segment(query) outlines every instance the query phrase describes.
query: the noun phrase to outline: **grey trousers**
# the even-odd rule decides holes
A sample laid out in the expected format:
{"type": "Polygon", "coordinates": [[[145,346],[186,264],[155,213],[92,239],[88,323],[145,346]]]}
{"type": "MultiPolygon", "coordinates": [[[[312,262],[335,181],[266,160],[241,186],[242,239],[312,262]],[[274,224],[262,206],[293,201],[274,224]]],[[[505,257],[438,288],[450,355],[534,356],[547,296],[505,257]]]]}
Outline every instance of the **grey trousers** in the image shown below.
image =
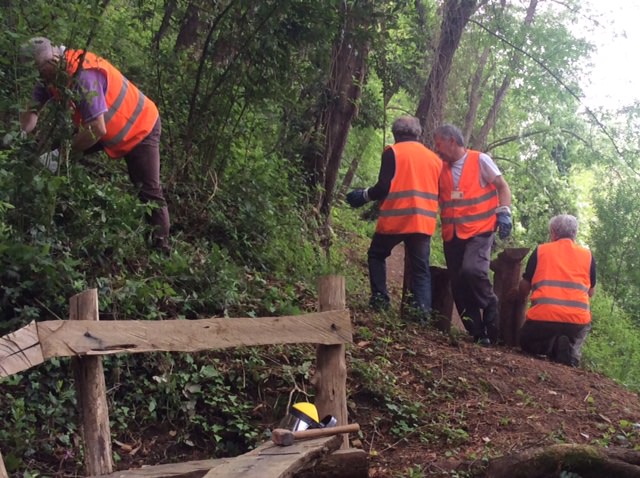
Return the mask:
{"type": "Polygon", "coordinates": [[[494,240],[494,233],[486,233],[466,239],[455,237],[450,241],[444,241],[444,255],[451,279],[452,293],[456,307],[469,333],[474,336],[482,335],[482,322],[480,310],[486,308],[491,302],[497,302],[497,297],[494,292],[489,276],[490,258],[491,250],[494,240]]]}

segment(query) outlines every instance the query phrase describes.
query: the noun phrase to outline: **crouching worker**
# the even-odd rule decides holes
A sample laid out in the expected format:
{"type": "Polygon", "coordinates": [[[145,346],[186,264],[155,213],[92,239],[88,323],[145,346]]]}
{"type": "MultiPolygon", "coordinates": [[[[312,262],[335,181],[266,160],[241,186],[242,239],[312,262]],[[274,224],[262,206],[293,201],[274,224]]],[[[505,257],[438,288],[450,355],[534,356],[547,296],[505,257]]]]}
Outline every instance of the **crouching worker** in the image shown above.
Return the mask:
{"type": "Polygon", "coordinates": [[[591,319],[589,299],[594,293],[596,282],[596,266],[591,251],[574,243],[578,228],[577,219],[571,215],[559,215],[552,218],[549,223],[551,242],[540,245],[534,250],[529,259],[519,287],[518,296],[524,301],[531,291],[531,303],[526,316],[526,320],[520,332],[520,345],[523,351],[538,355],[546,355],[553,361],[572,366],[579,366],[581,348],[590,329],[591,319]]]}
{"type": "MultiPolygon", "coordinates": [[[[73,117],[78,129],[71,141],[71,154],[88,154],[103,149],[110,158],[125,158],[130,179],[138,191],[138,195],[143,203],[151,202],[157,205],[146,219],[153,228],[153,247],[169,253],[170,218],[160,181],[160,150],[161,122],[157,106],[147,97],[116,68],[104,59],[84,50],[76,50],[54,45],[46,38],[35,37],[22,47],[21,55],[24,60],[34,61],[42,80],[36,84],[33,91],[34,107],[22,112],[20,116],[21,130],[29,134],[36,128],[39,112],[49,100],[61,100],[60,92],[70,87],[79,98],[72,105],[73,117]]],[[[59,149],[41,156],[40,161],[53,171],[57,170],[59,149]]]]}

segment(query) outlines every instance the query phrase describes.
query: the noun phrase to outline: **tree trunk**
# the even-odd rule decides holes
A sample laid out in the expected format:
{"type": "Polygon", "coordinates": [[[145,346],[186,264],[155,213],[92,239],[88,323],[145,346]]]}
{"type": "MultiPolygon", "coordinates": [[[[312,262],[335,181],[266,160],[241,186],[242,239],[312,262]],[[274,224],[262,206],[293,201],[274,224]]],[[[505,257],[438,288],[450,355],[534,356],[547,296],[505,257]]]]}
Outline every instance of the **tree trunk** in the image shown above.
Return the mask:
{"type": "Polygon", "coordinates": [[[439,41],[436,49],[434,62],[417,109],[416,115],[420,120],[423,130],[423,142],[428,145],[432,144],[432,137],[434,129],[441,123],[442,119],[446,96],[447,81],[455,52],[458,47],[463,31],[471,16],[481,4],[487,0],[446,0],[444,7],[442,24],[441,24],[439,41]]]}
{"type": "Polygon", "coordinates": [[[352,160],[344,177],[340,187],[337,193],[337,197],[338,199],[343,197],[347,194],[347,190],[351,187],[352,182],[361,160],[362,160],[366,147],[371,141],[372,135],[367,135],[358,145],[356,149],[357,153],[352,160]]]}
{"type": "Polygon", "coordinates": [[[368,29],[371,16],[365,13],[375,7],[374,1],[368,1],[358,6],[358,11],[354,11],[348,2],[341,3],[342,13],[344,20],[343,26],[336,37],[333,48],[330,75],[325,92],[327,105],[322,109],[311,134],[308,151],[303,158],[304,166],[310,191],[318,190],[317,186],[321,186],[316,199],[321,221],[320,242],[328,254],[330,247],[330,210],[333,199],[338,173],[351,124],[356,115],[366,72],[366,63],[369,52],[369,38],[357,33],[368,29]]]}
{"type": "Polygon", "coordinates": [[[342,156],[352,122],[357,114],[357,105],[361,95],[361,89],[366,73],[366,62],[369,51],[369,44],[367,39],[360,39],[353,34],[363,26],[356,23],[353,17],[349,16],[344,37],[339,38],[334,47],[332,70],[332,76],[329,89],[332,100],[324,114],[323,129],[325,134],[324,145],[325,172],[324,177],[324,189],[320,203],[320,210],[323,216],[328,217],[342,156]]]}
{"type": "Polygon", "coordinates": [[[197,40],[200,27],[200,20],[199,16],[200,10],[197,6],[190,2],[181,23],[181,27],[175,43],[175,50],[178,51],[183,50],[195,44],[197,40]]]}
{"type": "Polygon", "coordinates": [[[462,130],[465,144],[469,144],[479,105],[484,93],[484,89],[483,87],[486,83],[486,79],[483,81],[484,72],[490,51],[489,47],[485,47],[478,61],[475,74],[472,80],[469,96],[469,105],[462,130]]]}
{"type": "MultiPolygon", "coordinates": [[[[495,125],[499,111],[510,86],[513,72],[518,70],[520,66],[520,57],[513,51],[509,64],[509,72],[505,75],[499,88],[494,97],[494,100],[479,134],[474,139],[470,146],[472,149],[483,150],[486,145],[488,135],[495,125]]],[[[530,0],[530,2],[524,22],[524,29],[528,28],[533,21],[537,6],[538,0],[530,0]]]]}
{"type": "Polygon", "coordinates": [[[167,0],[165,4],[165,9],[162,21],[160,26],[153,38],[152,44],[154,48],[159,49],[160,42],[161,42],[168,30],[170,25],[172,16],[174,11],[176,7],[176,0],[167,0]]]}

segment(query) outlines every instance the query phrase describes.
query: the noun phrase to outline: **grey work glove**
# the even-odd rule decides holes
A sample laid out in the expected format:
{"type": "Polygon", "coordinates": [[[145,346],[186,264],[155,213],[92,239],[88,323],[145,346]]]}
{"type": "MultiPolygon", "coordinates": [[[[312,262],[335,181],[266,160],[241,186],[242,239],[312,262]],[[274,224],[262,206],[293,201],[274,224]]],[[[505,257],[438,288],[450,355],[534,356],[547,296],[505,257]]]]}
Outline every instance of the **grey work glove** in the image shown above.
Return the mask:
{"type": "Polygon", "coordinates": [[[58,148],[50,152],[45,153],[38,157],[38,162],[49,169],[51,173],[55,173],[58,169],[59,161],[59,156],[60,154],[58,148]]]}

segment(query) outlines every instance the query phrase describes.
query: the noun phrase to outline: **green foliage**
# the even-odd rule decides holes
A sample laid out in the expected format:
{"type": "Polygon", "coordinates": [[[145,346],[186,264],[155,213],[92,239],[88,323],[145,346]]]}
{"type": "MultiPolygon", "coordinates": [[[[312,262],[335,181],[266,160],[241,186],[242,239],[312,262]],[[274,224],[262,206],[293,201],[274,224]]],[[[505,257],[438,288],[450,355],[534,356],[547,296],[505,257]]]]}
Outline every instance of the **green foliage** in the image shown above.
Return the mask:
{"type": "Polygon", "coordinates": [[[592,329],[585,343],[583,354],[583,361],[591,368],[598,370],[629,388],[636,391],[640,390],[640,373],[638,372],[640,363],[640,340],[636,323],[629,314],[615,304],[611,296],[600,291],[591,299],[592,317],[592,329]]]}
{"type": "Polygon", "coordinates": [[[36,460],[43,455],[57,456],[61,465],[73,465],[78,454],[78,431],[74,414],[75,404],[75,391],[68,383],[67,373],[71,373],[64,362],[55,359],[42,366],[44,370],[33,371],[13,376],[3,380],[0,413],[2,420],[6,425],[0,433],[0,441],[3,445],[3,455],[6,467],[10,473],[24,468],[26,461],[36,460]],[[46,380],[42,380],[43,374],[49,375],[46,380]]]}
{"type": "Polygon", "coordinates": [[[598,262],[598,273],[603,286],[618,304],[635,316],[639,310],[640,292],[640,270],[638,266],[640,258],[637,248],[637,238],[640,225],[640,216],[637,205],[640,198],[640,191],[636,178],[609,181],[610,187],[606,188],[599,188],[594,201],[597,220],[592,227],[592,243],[598,262]]]}

